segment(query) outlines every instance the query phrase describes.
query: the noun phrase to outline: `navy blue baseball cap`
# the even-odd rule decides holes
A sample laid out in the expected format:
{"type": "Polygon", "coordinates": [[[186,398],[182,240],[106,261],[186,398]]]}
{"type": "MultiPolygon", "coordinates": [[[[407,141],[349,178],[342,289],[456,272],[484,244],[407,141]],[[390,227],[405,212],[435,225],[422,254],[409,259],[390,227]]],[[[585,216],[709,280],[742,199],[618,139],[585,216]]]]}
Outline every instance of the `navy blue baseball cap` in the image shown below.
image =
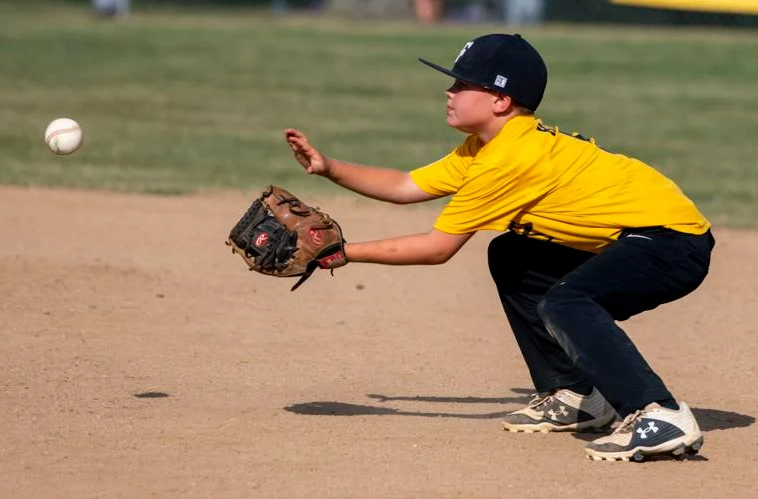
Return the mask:
{"type": "Polygon", "coordinates": [[[421,58],[420,62],[457,79],[487,89],[501,92],[510,96],[519,104],[535,111],[542,100],[547,83],[547,69],[543,59],[535,48],[518,34],[489,34],[474,39],[466,43],[454,61],[453,67],[449,69],[421,58]]]}

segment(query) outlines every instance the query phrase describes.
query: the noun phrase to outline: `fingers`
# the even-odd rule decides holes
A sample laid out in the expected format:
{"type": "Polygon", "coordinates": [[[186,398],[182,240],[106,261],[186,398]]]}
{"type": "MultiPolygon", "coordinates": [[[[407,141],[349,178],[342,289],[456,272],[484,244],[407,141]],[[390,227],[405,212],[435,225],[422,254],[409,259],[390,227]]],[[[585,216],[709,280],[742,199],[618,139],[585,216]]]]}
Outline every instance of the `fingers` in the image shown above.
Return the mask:
{"type": "Polygon", "coordinates": [[[284,129],[285,139],[291,148],[296,147],[305,148],[309,145],[308,140],[304,134],[300,131],[295,129],[284,129]]]}
{"type": "Polygon", "coordinates": [[[305,171],[310,174],[318,173],[319,169],[316,165],[311,164],[311,160],[318,158],[319,154],[317,150],[311,146],[305,134],[299,130],[291,128],[284,129],[285,139],[296,158],[305,168],[305,171]]]}
{"type": "Polygon", "coordinates": [[[309,144],[307,140],[308,139],[291,137],[286,140],[291,147],[294,146],[301,148],[306,148],[310,145],[309,144]]]}
{"type": "Polygon", "coordinates": [[[291,140],[296,139],[303,140],[307,140],[304,133],[296,129],[288,128],[284,130],[285,138],[288,142],[291,140]]]}

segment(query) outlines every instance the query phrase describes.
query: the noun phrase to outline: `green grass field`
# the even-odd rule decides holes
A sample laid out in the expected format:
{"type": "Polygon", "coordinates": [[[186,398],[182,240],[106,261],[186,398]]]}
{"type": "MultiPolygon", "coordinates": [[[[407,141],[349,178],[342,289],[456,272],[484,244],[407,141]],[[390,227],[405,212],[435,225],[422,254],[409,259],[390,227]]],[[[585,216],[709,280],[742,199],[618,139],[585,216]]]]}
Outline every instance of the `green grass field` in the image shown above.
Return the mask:
{"type": "MultiPolygon", "coordinates": [[[[1,4],[0,15],[0,184],[56,185],[138,192],[175,193],[214,189],[256,190],[270,181],[295,188],[332,189],[326,182],[307,178],[291,158],[280,131],[287,126],[303,128],[326,154],[359,162],[409,168],[436,160],[463,138],[444,124],[444,92],[450,80],[417,62],[418,55],[448,65],[469,37],[505,29],[496,25],[462,25],[425,29],[409,24],[383,24],[301,17],[278,18],[256,11],[137,12],[130,20],[113,23],[93,20],[87,7],[1,4]],[[47,122],[60,115],[76,118],[86,131],[85,147],[70,157],[58,157],[47,151],[42,136],[47,122]]],[[[754,140],[758,133],[758,35],[747,32],[555,26],[523,31],[547,59],[551,78],[540,115],[548,123],[596,137],[603,147],[644,159],[675,179],[715,223],[737,226],[754,226],[758,203],[758,165],[754,140]]]]}

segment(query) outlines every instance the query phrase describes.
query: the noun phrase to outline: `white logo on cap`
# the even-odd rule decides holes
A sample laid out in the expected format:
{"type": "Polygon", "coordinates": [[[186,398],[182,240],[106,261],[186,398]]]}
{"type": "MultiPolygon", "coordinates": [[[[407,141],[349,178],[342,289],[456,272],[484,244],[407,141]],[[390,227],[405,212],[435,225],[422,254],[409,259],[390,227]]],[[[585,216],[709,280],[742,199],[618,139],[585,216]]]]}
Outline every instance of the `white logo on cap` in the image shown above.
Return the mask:
{"type": "Polygon", "coordinates": [[[500,87],[500,88],[504,88],[508,80],[508,78],[501,75],[497,75],[495,80],[494,85],[500,87]]]}
{"type": "Polygon", "coordinates": [[[459,62],[458,61],[471,46],[473,46],[474,43],[475,42],[471,41],[466,43],[459,53],[454,62],[455,63],[459,62]]]}

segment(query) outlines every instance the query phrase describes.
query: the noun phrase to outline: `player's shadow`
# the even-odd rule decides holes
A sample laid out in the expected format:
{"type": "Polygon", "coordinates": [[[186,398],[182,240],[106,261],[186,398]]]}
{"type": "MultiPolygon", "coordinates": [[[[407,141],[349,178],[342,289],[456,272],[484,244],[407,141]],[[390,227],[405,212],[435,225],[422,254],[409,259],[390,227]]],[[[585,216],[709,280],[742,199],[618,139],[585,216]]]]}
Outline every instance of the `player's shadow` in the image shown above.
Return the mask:
{"type": "MultiPolygon", "coordinates": [[[[316,401],[294,404],[284,408],[286,411],[301,415],[332,416],[383,416],[387,415],[396,416],[408,416],[438,418],[488,419],[496,419],[502,417],[513,409],[495,412],[483,413],[470,413],[425,411],[411,411],[373,405],[354,404],[334,401],[316,401]]],[[[376,394],[367,394],[367,397],[375,400],[379,403],[400,401],[409,402],[453,403],[468,404],[523,404],[531,400],[533,390],[516,388],[511,391],[519,395],[515,396],[487,398],[479,397],[419,396],[392,396],[376,394]]]]}
{"type": "MultiPolygon", "coordinates": [[[[406,410],[378,405],[355,404],[335,401],[313,401],[286,406],[284,410],[300,415],[323,416],[407,416],[441,418],[482,419],[499,419],[516,408],[501,411],[484,413],[472,413],[406,410]]],[[[394,396],[375,394],[367,394],[368,398],[376,400],[379,405],[388,402],[420,402],[466,404],[526,404],[532,397],[532,390],[515,388],[511,392],[519,395],[514,396],[487,398],[477,397],[428,396],[394,396]]],[[[747,427],[755,423],[756,417],[735,412],[708,408],[693,408],[692,410],[703,432],[747,427]]],[[[576,438],[587,441],[598,438],[598,433],[573,433],[576,438]]],[[[611,432],[608,428],[600,432],[611,432]]]]}
{"type": "Polygon", "coordinates": [[[692,408],[692,411],[695,416],[702,431],[726,430],[727,429],[747,427],[755,423],[756,418],[752,416],[729,411],[725,411],[721,410],[704,408],[692,408]]]}

